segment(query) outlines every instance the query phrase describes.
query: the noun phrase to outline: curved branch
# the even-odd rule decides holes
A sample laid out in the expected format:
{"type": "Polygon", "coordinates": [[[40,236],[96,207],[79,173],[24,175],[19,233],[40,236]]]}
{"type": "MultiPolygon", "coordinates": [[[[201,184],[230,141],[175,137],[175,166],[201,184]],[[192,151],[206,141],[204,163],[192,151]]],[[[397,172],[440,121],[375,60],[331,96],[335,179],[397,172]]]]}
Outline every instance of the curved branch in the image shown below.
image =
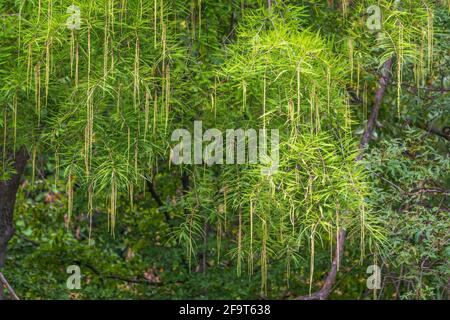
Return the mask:
{"type": "Polygon", "coordinates": [[[392,63],[393,58],[389,58],[382,66],[381,71],[381,75],[379,81],[379,86],[375,94],[375,99],[374,104],[372,108],[371,113],[368,119],[366,127],[361,138],[360,145],[361,152],[357,159],[361,161],[364,148],[366,147],[372,136],[373,131],[375,128],[376,121],[378,117],[379,112],[386,90],[388,84],[391,76],[392,63]]]}
{"type": "Polygon", "coordinates": [[[336,280],[336,277],[340,262],[340,257],[342,257],[344,249],[346,232],[344,229],[340,229],[338,233],[338,240],[336,246],[336,252],[334,257],[332,263],[331,269],[326,278],[324,284],[320,290],[310,295],[302,296],[296,298],[296,300],[324,300],[328,297],[332,290],[333,286],[336,280]]]}

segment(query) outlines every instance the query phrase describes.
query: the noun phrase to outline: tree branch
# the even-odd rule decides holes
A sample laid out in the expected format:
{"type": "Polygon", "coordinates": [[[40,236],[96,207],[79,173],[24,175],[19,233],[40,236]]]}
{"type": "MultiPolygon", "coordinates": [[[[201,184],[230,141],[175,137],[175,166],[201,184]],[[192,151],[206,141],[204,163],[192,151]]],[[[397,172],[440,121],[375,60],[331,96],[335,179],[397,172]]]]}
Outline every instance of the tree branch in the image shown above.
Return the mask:
{"type": "Polygon", "coordinates": [[[80,261],[76,261],[74,262],[82,266],[83,265],[89,269],[96,275],[102,278],[108,279],[117,280],[130,283],[143,284],[147,284],[151,285],[160,286],[164,284],[160,282],[152,282],[142,277],[142,278],[138,277],[130,278],[124,277],[120,275],[112,274],[105,274],[96,269],[95,267],[87,263],[85,263],[80,261]]]}
{"type": "MultiPolygon", "coordinates": [[[[159,207],[165,206],[159,195],[155,190],[153,182],[147,180],[147,185],[150,192],[153,198],[159,207]]],[[[163,213],[166,221],[169,221],[170,219],[169,213],[165,212],[163,213]]]]}
{"type": "Polygon", "coordinates": [[[20,300],[13,289],[9,284],[5,277],[4,277],[3,273],[0,272],[0,282],[2,285],[1,290],[2,290],[4,286],[7,289],[14,300],[20,300]]]}
{"type": "Polygon", "coordinates": [[[433,125],[423,125],[415,122],[410,119],[409,118],[406,122],[406,123],[415,127],[436,135],[450,141],[450,134],[446,132],[445,127],[444,130],[441,130],[432,126],[433,125]]]}
{"type": "Polygon", "coordinates": [[[381,71],[381,75],[379,81],[379,86],[375,94],[375,100],[365,129],[360,141],[360,154],[356,160],[362,160],[363,151],[372,137],[373,130],[375,129],[376,120],[377,120],[379,112],[385,93],[387,86],[391,76],[392,62],[393,58],[389,58],[382,66],[381,71]]]}
{"type": "Polygon", "coordinates": [[[164,205],[159,195],[154,188],[154,185],[151,181],[147,180],[147,185],[150,192],[154,200],[155,200],[159,207],[163,206],[164,205]]]}

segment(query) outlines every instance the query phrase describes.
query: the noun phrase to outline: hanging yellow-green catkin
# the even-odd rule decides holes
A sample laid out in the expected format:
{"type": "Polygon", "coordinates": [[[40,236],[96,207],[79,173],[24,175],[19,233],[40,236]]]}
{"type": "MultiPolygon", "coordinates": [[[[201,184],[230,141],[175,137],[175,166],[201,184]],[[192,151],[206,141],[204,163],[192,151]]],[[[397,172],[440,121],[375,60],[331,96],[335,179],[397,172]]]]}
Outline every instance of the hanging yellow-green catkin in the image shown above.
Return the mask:
{"type": "Polygon", "coordinates": [[[117,92],[116,105],[116,111],[119,116],[121,113],[120,105],[121,103],[121,90],[122,84],[119,84],[117,92]]]}
{"type": "Polygon", "coordinates": [[[294,104],[292,100],[293,99],[289,99],[288,104],[288,120],[290,121],[291,125],[294,129],[295,126],[294,123],[295,117],[294,104]]]}
{"type": "Polygon", "coordinates": [[[38,121],[38,127],[40,124],[40,119],[41,101],[40,93],[41,89],[40,70],[40,63],[38,62],[35,67],[35,111],[37,115],[38,121]]]}
{"type": "Polygon", "coordinates": [[[211,107],[213,111],[214,115],[214,120],[216,120],[217,112],[217,77],[215,77],[214,82],[213,91],[211,94],[211,107]]]}
{"type": "Polygon", "coordinates": [[[88,27],[88,72],[87,76],[88,80],[87,89],[86,114],[85,139],[85,148],[84,152],[85,156],[85,164],[86,176],[89,177],[90,173],[90,166],[92,150],[93,136],[93,123],[94,117],[93,112],[93,104],[94,88],[90,88],[90,84],[91,60],[91,39],[90,30],[88,27]]]}
{"type": "Polygon", "coordinates": [[[266,127],[266,99],[267,81],[266,77],[267,69],[267,65],[265,68],[263,80],[263,127],[264,131],[266,127]]]}
{"type": "Polygon", "coordinates": [[[156,132],[157,124],[158,106],[158,97],[155,91],[154,101],[153,116],[153,134],[157,133],[156,132]]]}
{"type": "Polygon", "coordinates": [[[361,65],[359,60],[357,57],[356,61],[357,71],[356,89],[356,94],[359,99],[360,93],[360,83],[361,65]]]}
{"type": "Polygon", "coordinates": [[[139,0],[139,6],[140,8],[139,13],[139,17],[140,21],[142,19],[143,11],[143,1],[141,0],[139,0]]]}
{"type": "Polygon", "coordinates": [[[149,125],[149,111],[150,105],[149,107],[150,101],[149,101],[150,99],[148,90],[146,90],[145,93],[145,99],[144,112],[145,116],[144,125],[144,141],[146,141],[146,138],[149,125]]]}
{"type": "Polygon", "coordinates": [[[345,127],[346,133],[347,135],[351,135],[351,121],[350,102],[350,98],[348,94],[346,94],[345,97],[345,111],[344,115],[345,119],[345,127]]]}
{"type": "Polygon", "coordinates": [[[52,21],[52,17],[53,11],[52,0],[48,0],[47,5],[48,5],[47,10],[47,38],[46,45],[45,62],[46,60],[45,67],[45,106],[47,106],[48,100],[49,81],[51,69],[51,63],[52,59],[51,54],[52,42],[52,38],[50,35],[51,25],[52,21]]]}
{"type": "Polygon", "coordinates": [[[66,226],[67,228],[70,224],[70,222],[73,210],[73,198],[74,200],[73,193],[73,175],[70,173],[69,172],[68,179],[66,184],[67,204],[67,213],[66,226]]]}
{"type": "Polygon", "coordinates": [[[160,0],[160,17],[161,35],[161,39],[163,51],[162,53],[163,61],[163,67],[165,64],[165,58],[166,40],[166,29],[164,21],[164,5],[163,0],[160,0]]]}
{"type": "MultiPolygon", "coordinates": [[[[167,47],[166,38],[166,26],[163,19],[163,1],[161,0],[160,7],[160,17],[161,31],[162,53],[162,68],[161,72],[162,76],[161,83],[162,81],[161,87],[162,87],[161,91],[162,97],[162,105],[163,111],[166,109],[167,105],[166,103],[167,99],[166,97],[167,91],[166,87],[167,83],[166,57],[166,45],[167,47]]],[[[168,114],[166,114],[165,117],[168,118],[168,114]]],[[[167,129],[166,125],[164,129],[167,129]]]]}
{"type": "Polygon", "coordinates": [[[217,261],[218,265],[220,263],[221,251],[222,231],[222,226],[220,220],[219,220],[216,225],[216,245],[217,257],[217,261]]]}
{"type": "Polygon", "coordinates": [[[245,80],[243,80],[242,83],[243,100],[242,106],[242,110],[244,111],[246,110],[247,100],[247,84],[245,80]]]}
{"type": "Polygon", "coordinates": [[[328,230],[329,231],[330,247],[330,263],[332,263],[333,257],[333,228],[330,226],[328,230]]]}
{"type": "Polygon", "coordinates": [[[364,81],[363,92],[363,120],[365,120],[367,119],[368,105],[368,86],[367,81],[364,81]]]}
{"type": "Polygon", "coordinates": [[[138,134],[137,134],[135,139],[134,148],[134,168],[136,176],[137,178],[138,168],[138,151],[139,143],[138,134]]]}
{"type": "Polygon", "coordinates": [[[32,44],[31,41],[28,45],[27,56],[27,72],[26,85],[26,89],[27,95],[28,97],[29,89],[32,77],[32,54],[32,44]]]}
{"type": "Polygon", "coordinates": [[[398,49],[397,47],[397,107],[398,115],[400,118],[401,108],[401,96],[402,76],[403,54],[403,26],[401,22],[399,24],[398,49]]]}
{"type": "Polygon", "coordinates": [[[74,76],[73,75],[73,70],[75,51],[75,45],[74,36],[74,32],[75,31],[71,30],[70,39],[69,53],[70,65],[70,77],[74,76]]]}
{"type": "Polygon", "coordinates": [[[76,44],[75,59],[75,88],[78,88],[79,76],[79,45],[77,40],[76,44]]]}
{"type": "Polygon", "coordinates": [[[350,86],[354,87],[353,86],[353,82],[354,64],[354,55],[353,42],[352,38],[348,38],[348,49],[349,55],[350,73],[350,86]]]}
{"type": "Polygon", "coordinates": [[[18,12],[19,19],[17,19],[18,21],[18,35],[17,37],[18,43],[17,47],[18,51],[17,51],[18,65],[20,60],[19,60],[21,53],[22,48],[21,47],[21,38],[22,38],[21,34],[21,30],[22,20],[20,17],[22,17],[22,11],[23,5],[22,3],[19,7],[19,14],[18,12]]]}
{"type": "Polygon", "coordinates": [[[297,112],[299,118],[301,115],[301,61],[300,61],[297,66],[296,71],[297,89],[297,112]]]}
{"type": "Polygon", "coordinates": [[[365,208],[364,201],[362,201],[361,204],[360,213],[360,217],[361,221],[359,222],[361,223],[360,230],[361,228],[360,235],[360,262],[362,265],[365,255],[365,208]]]}
{"type": "Polygon", "coordinates": [[[424,86],[425,82],[425,44],[426,30],[423,30],[421,36],[421,45],[419,57],[419,63],[420,63],[419,67],[420,73],[420,77],[419,82],[420,80],[420,86],[424,86]]]}
{"type": "Polygon", "coordinates": [[[89,227],[88,244],[91,245],[92,235],[92,225],[93,209],[93,205],[94,191],[92,183],[90,183],[88,189],[88,211],[89,223],[89,227]]]}
{"type": "Polygon", "coordinates": [[[54,0],[48,0],[47,3],[48,7],[47,8],[47,17],[48,29],[48,33],[50,32],[52,16],[52,1],[54,0]]]}
{"type": "Polygon", "coordinates": [[[349,0],[342,0],[342,10],[343,18],[344,22],[346,20],[349,2],[349,0]]]}
{"type": "Polygon", "coordinates": [[[110,22],[111,32],[114,37],[115,28],[114,30],[114,27],[115,21],[114,4],[114,0],[109,0],[109,8],[110,22]]]}
{"type": "Polygon", "coordinates": [[[48,99],[48,94],[49,82],[50,74],[51,54],[51,47],[52,39],[51,37],[47,40],[46,45],[46,52],[45,57],[46,55],[45,70],[45,106],[47,105],[48,99]]]}
{"type": "Polygon", "coordinates": [[[198,38],[200,41],[201,35],[201,26],[202,20],[201,15],[202,5],[201,0],[198,0],[198,38]]]}
{"type": "Polygon", "coordinates": [[[253,202],[254,201],[250,200],[250,247],[248,261],[249,274],[252,275],[253,273],[254,266],[253,259],[254,254],[253,253],[253,219],[254,213],[253,202]]]}
{"type": "Polygon", "coordinates": [[[109,35],[110,43],[110,51],[111,61],[110,72],[112,76],[114,76],[115,66],[115,57],[114,50],[115,46],[114,42],[115,36],[115,29],[114,27],[115,23],[114,2],[113,0],[110,0],[110,6],[109,10],[110,18],[110,37],[109,35]]]}
{"type": "Polygon", "coordinates": [[[113,171],[111,178],[111,186],[110,205],[110,209],[111,229],[111,233],[114,238],[115,236],[115,229],[116,215],[117,195],[117,188],[115,176],[114,172],[113,171]]]}
{"type": "Polygon", "coordinates": [[[153,18],[154,26],[153,24],[154,34],[154,46],[156,49],[157,41],[157,16],[158,12],[157,8],[158,4],[158,0],[154,0],[154,14],[153,18]]]}
{"type": "Polygon", "coordinates": [[[195,33],[196,28],[195,13],[195,9],[196,3],[195,5],[195,0],[191,0],[190,16],[191,20],[191,35],[192,41],[194,41],[196,37],[196,31],[195,33]]]}
{"type": "Polygon", "coordinates": [[[240,278],[241,274],[241,267],[242,247],[242,210],[243,209],[239,208],[239,212],[238,221],[239,225],[238,226],[238,237],[237,241],[238,245],[237,260],[237,274],[240,278]]]}
{"type": "Polygon", "coordinates": [[[38,0],[38,13],[37,22],[39,25],[41,13],[42,7],[41,0],[38,0]]]}
{"type": "Polygon", "coordinates": [[[311,235],[310,238],[310,268],[309,287],[309,294],[311,294],[313,281],[314,272],[315,262],[315,235],[317,224],[315,224],[312,229],[311,235]]]}
{"type": "Polygon", "coordinates": [[[310,120],[311,134],[315,133],[314,132],[314,119],[315,105],[316,104],[315,99],[315,84],[313,84],[310,94],[310,120]]]}
{"type": "Polygon", "coordinates": [[[109,25],[108,27],[109,21],[109,9],[108,2],[105,1],[105,5],[104,12],[105,10],[104,27],[104,37],[103,46],[104,44],[103,51],[103,77],[104,87],[105,87],[108,71],[108,63],[109,43],[109,25]]]}
{"type": "Polygon", "coordinates": [[[88,48],[87,52],[88,56],[88,62],[87,81],[88,87],[89,89],[90,81],[91,61],[91,40],[90,27],[88,27],[87,34],[87,44],[88,48]]]}
{"type": "Polygon", "coordinates": [[[327,107],[328,113],[330,113],[331,97],[331,71],[330,66],[327,66],[327,107]]]}
{"type": "Polygon", "coordinates": [[[227,187],[225,186],[223,187],[224,201],[224,232],[227,232],[227,187]]]}
{"type": "Polygon", "coordinates": [[[33,144],[32,153],[32,188],[34,188],[35,181],[36,169],[36,164],[37,148],[35,143],[33,144]]]}
{"type": "Polygon", "coordinates": [[[88,91],[88,95],[86,105],[86,115],[85,138],[85,166],[86,174],[89,178],[90,171],[90,167],[92,151],[93,139],[93,130],[94,112],[93,108],[94,108],[93,102],[94,88],[92,88],[88,91]]]}
{"type": "Polygon", "coordinates": [[[55,152],[55,180],[54,185],[55,183],[55,189],[58,185],[60,170],[60,158],[59,151],[59,147],[57,144],[55,152]]]}
{"type": "Polygon", "coordinates": [[[13,154],[15,154],[16,146],[17,128],[17,117],[18,99],[17,94],[18,96],[18,91],[17,89],[13,97],[13,154]]]}
{"type": "Polygon", "coordinates": [[[418,96],[420,96],[420,89],[422,78],[422,74],[424,67],[423,63],[424,55],[424,51],[423,53],[424,48],[423,43],[424,38],[424,34],[422,30],[421,35],[421,43],[422,44],[418,45],[418,50],[419,54],[418,55],[418,59],[414,61],[414,80],[417,91],[418,96]]]}
{"type": "Polygon", "coordinates": [[[130,163],[130,156],[131,140],[131,131],[129,125],[127,128],[127,162],[130,163]]]}
{"type": "Polygon", "coordinates": [[[433,12],[431,8],[427,7],[427,42],[428,40],[427,47],[427,53],[428,71],[431,79],[433,72],[433,67],[432,69],[433,61],[433,55],[434,37],[433,12]]]}
{"type": "Polygon", "coordinates": [[[134,68],[134,73],[133,94],[133,100],[134,108],[135,112],[137,112],[138,106],[140,103],[139,95],[140,89],[140,78],[139,74],[140,66],[140,46],[139,39],[140,38],[136,37],[135,46],[134,68]]]}
{"type": "MultiPolygon", "coordinates": [[[[115,66],[114,49],[114,39],[112,35],[110,38],[110,49],[111,62],[110,71],[111,75],[114,75],[115,66]]],[[[114,35],[114,31],[113,34],[114,35]]]]}
{"type": "MultiPolygon", "coordinates": [[[[317,132],[320,132],[321,130],[320,114],[319,111],[319,100],[317,96],[315,96],[314,100],[315,102],[315,127],[317,132]]],[[[315,87],[314,90],[314,95],[316,95],[315,87]]]]}
{"type": "Polygon", "coordinates": [[[268,271],[267,242],[268,238],[268,234],[267,221],[264,219],[262,219],[262,231],[261,252],[261,262],[260,260],[261,266],[261,291],[262,295],[266,296],[267,294],[268,271]]]}
{"type": "Polygon", "coordinates": [[[214,119],[216,118],[215,107],[214,92],[212,92],[211,94],[210,92],[211,107],[211,111],[212,111],[214,115],[214,119]]]}
{"type": "Polygon", "coordinates": [[[7,131],[7,123],[8,125],[7,118],[7,107],[5,106],[3,113],[3,122],[4,126],[3,135],[3,151],[2,149],[3,155],[3,169],[5,172],[6,168],[6,149],[7,131]]]}
{"type": "Polygon", "coordinates": [[[167,129],[168,125],[169,116],[170,108],[170,93],[171,89],[170,78],[170,66],[168,63],[165,69],[166,70],[166,74],[165,78],[166,80],[165,89],[166,93],[165,94],[165,129],[167,129]]]}

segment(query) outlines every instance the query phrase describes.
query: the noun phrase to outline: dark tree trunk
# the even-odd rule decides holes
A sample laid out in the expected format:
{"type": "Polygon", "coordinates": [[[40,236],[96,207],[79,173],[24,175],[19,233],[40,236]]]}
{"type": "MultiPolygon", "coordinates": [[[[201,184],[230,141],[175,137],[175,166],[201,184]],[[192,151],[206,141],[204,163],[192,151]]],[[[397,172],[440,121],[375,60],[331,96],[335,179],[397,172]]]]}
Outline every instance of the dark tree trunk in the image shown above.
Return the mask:
{"type": "Polygon", "coordinates": [[[16,198],[16,194],[19,186],[21,177],[24,171],[26,163],[28,159],[28,152],[22,147],[20,150],[15,153],[15,158],[13,159],[14,167],[16,173],[12,175],[10,179],[6,181],[0,182],[0,270],[4,267],[6,254],[6,249],[8,241],[10,240],[14,233],[14,228],[13,215],[16,198]]]}

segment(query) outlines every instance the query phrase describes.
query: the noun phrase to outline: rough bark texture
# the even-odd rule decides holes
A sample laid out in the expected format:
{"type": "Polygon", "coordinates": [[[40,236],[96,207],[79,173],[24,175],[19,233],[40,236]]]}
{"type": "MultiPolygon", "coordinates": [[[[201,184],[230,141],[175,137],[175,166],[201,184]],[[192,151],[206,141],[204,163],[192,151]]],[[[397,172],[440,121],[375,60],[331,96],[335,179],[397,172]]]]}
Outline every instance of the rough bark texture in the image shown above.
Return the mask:
{"type": "MultiPolygon", "coordinates": [[[[4,267],[5,263],[7,243],[10,240],[14,233],[14,228],[13,215],[16,198],[16,194],[20,183],[20,179],[24,171],[26,163],[28,159],[28,152],[22,148],[16,152],[13,159],[14,167],[16,173],[7,181],[0,182],[0,271],[4,267]]],[[[0,300],[2,297],[2,293],[0,289],[0,300]]]]}

